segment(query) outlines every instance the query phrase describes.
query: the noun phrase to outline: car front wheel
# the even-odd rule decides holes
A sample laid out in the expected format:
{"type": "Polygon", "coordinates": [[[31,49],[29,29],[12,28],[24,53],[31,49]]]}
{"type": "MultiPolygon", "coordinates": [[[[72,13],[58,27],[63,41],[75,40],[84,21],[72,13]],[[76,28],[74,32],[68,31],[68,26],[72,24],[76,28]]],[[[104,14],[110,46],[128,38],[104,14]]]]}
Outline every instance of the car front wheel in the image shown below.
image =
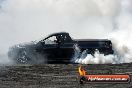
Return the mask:
{"type": "Polygon", "coordinates": [[[17,60],[16,62],[19,64],[25,64],[29,63],[30,59],[27,55],[26,51],[25,50],[21,51],[18,55],[17,60]]]}

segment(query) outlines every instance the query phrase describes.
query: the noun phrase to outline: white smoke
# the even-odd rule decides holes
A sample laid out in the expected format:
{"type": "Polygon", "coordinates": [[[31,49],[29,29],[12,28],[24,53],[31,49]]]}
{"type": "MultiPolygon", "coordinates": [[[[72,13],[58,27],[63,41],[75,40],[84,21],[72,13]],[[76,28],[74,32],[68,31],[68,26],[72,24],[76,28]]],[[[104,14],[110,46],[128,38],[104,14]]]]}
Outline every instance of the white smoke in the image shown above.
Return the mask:
{"type": "Polygon", "coordinates": [[[116,50],[116,54],[122,58],[123,62],[126,63],[132,62],[132,45],[131,47],[132,43],[132,34],[131,36],[132,30],[132,17],[131,19],[132,15],[131,2],[131,0],[122,0],[121,5],[121,10],[117,18],[116,19],[116,24],[117,28],[116,31],[112,32],[109,37],[113,40],[114,41],[112,41],[114,45],[114,49],[116,50]]]}
{"type": "Polygon", "coordinates": [[[87,53],[88,49],[87,49],[82,52],[81,51],[81,50],[78,45],[79,44],[75,44],[74,47],[75,54],[74,55],[72,59],[72,62],[86,64],[94,64],[92,63],[97,64],[101,63],[99,64],[107,63],[114,63],[115,62],[114,59],[115,59],[114,55],[110,55],[104,56],[104,54],[100,54],[98,50],[97,49],[93,55],[91,54],[89,54],[87,53]]]}
{"type": "Polygon", "coordinates": [[[0,54],[0,65],[5,65],[6,64],[10,65],[13,64],[13,61],[9,59],[7,55],[5,54],[0,54]]]}
{"type": "Polygon", "coordinates": [[[110,19],[118,13],[119,4],[117,1],[113,0],[85,0],[34,0],[0,0],[0,7],[1,5],[0,14],[0,36],[1,34],[0,41],[1,41],[0,48],[0,52],[5,53],[3,52],[8,51],[8,47],[19,43],[26,42],[39,39],[40,38],[51,33],[62,31],[70,32],[68,33],[75,38],[102,38],[107,35],[112,31],[113,27],[112,23],[113,19],[110,19]]]}
{"type": "Polygon", "coordinates": [[[121,2],[121,6],[120,11],[115,20],[115,28],[116,28],[112,33],[111,32],[107,38],[111,39],[113,44],[113,48],[115,53],[114,55],[109,55],[103,56],[105,55],[101,54],[97,51],[95,52],[94,56],[93,56],[89,54],[82,54],[86,51],[83,51],[81,55],[85,55],[85,58],[78,58],[74,61],[78,63],[89,64],[99,64],[110,63],[114,64],[123,63],[128,63],[132,62],[132,35],[131,36],[132,30],[132,17],[131,19],[132,13],[132,9],[130,8],[131,4],[131,0],[122,0],[121,2]]]}
{"type": "MultiPolygon", "coordinates": [[[[55,32],[64,31],[69,32],[72,37],[75,38],[103,38],[110,34],[111,38],[112,38],[117,42],[112,42],[115,44],[115,48],[116,50],[119,54],[124,56],[124,52],[129,51],[129,49],[132,49],[129,42],[122,46],[127,50],[122,49],[122,52],[119,52],[120,47],[118,44],[119,42],[123,43],[123,41],[116,38],[115,38],[113,34],[117,35],[116,34],[116,32],[109,34],[116,29],[117,33],[119,29],[123,29],[125,32],[124,28],[119,28],[119,24],[122,25],[121,23],[115,22],[116,17],[117,18],[122,19],[123,16],[119,16],[122,14],[126,15],[124,16],[129,16],[128,11],[129,13],[130,7],[126,12],[122,12],[119,14],[121,8],[125,8],[125,6],[120,7],[120,0],[0,0],[0,42],[1,40],[0,47],[0,53],[2,54],[8,51],[8,47],[19,43],[26,42],[38,39],[48,34],[55,32]]],[[[131,23],[127,21],[126,24],[129,23],[129,24],[125,26],[129,27],[131,23]]],[[[126,32],[125,36],[129,35],[126,32]]],[[[126,0],[126,3],[130,1],[126,0]]],[[[120,21],[124,22],[123,20],[120,21]]]]}

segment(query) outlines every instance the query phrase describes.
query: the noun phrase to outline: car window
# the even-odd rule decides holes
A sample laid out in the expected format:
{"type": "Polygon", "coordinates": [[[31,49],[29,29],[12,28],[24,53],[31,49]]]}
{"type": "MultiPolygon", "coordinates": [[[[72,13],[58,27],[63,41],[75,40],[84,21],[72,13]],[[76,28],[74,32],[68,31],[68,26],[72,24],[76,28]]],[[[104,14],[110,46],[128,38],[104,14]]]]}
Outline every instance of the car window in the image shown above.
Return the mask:
{"type": "Polygon", "coordinates": [[[43,41],[45,41],[45,44],[57,44],[56,41],[57,41],[56,36],[51,36],[53,37],[50,37],[43,41]]]}

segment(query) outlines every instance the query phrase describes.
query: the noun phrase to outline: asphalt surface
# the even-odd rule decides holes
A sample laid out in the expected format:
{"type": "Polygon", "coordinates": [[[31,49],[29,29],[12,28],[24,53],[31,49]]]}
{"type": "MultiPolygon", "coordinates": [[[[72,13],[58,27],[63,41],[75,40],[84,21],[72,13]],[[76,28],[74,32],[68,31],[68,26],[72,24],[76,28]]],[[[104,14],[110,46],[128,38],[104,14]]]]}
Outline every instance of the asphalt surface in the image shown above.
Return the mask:
{"type": "MultiPolygon", "coordinates": [[[[79,84],[79,80],[78,75],[79,77],[78,70],[78,64],[67,64],[69,65],[61,64],[46,64],[42,65],[24,65],[6,66],[0,66],[0,88],[132,88],[132,82],[128,83],[102,83],[98,84],[94,83],[84,83],[83,85],[79,84]]],[[[126,73],[132,75],[132,68],[132,63],[130,64],[122,64],[114,65],[110,64],[94,65],[82,65],[85,69],[87,72],[87,74],[119,74],[126,73]]],[[[131,80],[132,78],[132,76],[131,75],[131,80]]]]}

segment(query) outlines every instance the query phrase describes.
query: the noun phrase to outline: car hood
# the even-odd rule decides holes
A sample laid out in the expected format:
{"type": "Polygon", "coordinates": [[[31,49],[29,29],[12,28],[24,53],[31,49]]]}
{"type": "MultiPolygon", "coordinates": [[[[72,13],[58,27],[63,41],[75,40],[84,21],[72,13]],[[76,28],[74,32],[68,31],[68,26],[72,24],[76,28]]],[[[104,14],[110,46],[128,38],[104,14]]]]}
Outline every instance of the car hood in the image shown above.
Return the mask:
{"type": "Polygon", "coordinates": [[[33,47],[38,43],[34,41],[31,42],[29,42],[17,44],[13,46],[9,47],[12,48],[29,48],[33,47]]]}

